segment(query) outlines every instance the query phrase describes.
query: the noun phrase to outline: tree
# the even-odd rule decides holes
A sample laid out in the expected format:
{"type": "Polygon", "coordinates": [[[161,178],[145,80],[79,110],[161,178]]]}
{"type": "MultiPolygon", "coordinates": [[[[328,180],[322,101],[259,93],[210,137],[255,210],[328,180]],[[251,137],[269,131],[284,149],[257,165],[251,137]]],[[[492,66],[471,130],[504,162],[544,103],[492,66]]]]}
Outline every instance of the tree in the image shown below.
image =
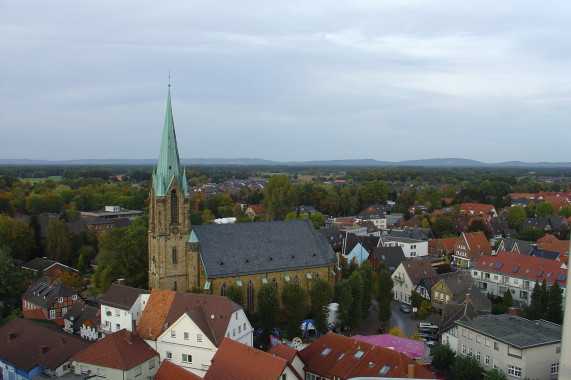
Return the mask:
{"type": "Polygon", "coordinates": [[[439,216],[433,223],[431,228],[436,238],[442,238],[448,235],[455,235],[456,231],[450,217],[446,216],[439,216]]]}
{"type": "Polygon", "coordinates": [[[21,269],[14,265],[12,258],[2,249],[0,249],[0,305],[3,305],[0,309],[0,319],[5,317],[14,309],[18,308],[21,304],[21,297],[25,290],[23,284],[24,274],[21,269]]]}
{"type": "Polygon", "coordinates": [[[534,242],[538,240],[545,235],[544,231],[538,228],[530,227],[521,227],[518,233],[518,239],[534,242]]]}
{"type": "Polygon", "coordinates": [[[536,281],[534,288],[531,295],[531,301],[528,306],[524,306],[523,310],[525,318],[532,320],[540,319],[543,318],[544,312],[546,308],[546,298],[541,285],[536,281]]]}
{"type": "Polygon", "coordinates": [[[379,320],[381,324],[384,332],[385,331],[392,314],[391,307],[391,302],[393,298],[393,290],[394,282],[389,271],[383,262],[383,265],[379,265],[377,277],[378,284],[377,289],[377,301],[379,309],[379,320]]]}
{"type": "Polygon", "coordinates": [[[430,223],[426,217],[424,218],[423,219],[421,223],[421,227],[424,228],[430,228],[430,223]]]}
{"type": "Polygon", "coordinates": [[[314,281],[314,282],[310,290],[311,308],[318,332],[324,332],[327,328],[327,319],[328,307],[333,297],[333,290],[329,283],[321,278],[314,281]]]}
{"type": "Polygon", "coordinates": [[[244,293],[242,287],[232,283],[227,286],[226,291],[226,297],[230,299],[238,304],[243,307],[244,307],[244,293]]]}
{"type": "Polygon", "coordinates": [[[257,297],[258,307],[258,316],[262,322],[262,331],[260,335],[260,338],[263,345],[268,346],[269,344],[271,331],[278,325],[279,315],[279,301],[277,293],[273,285],[268,283],[266,284],[262,284],[258,291],[257,297]]]}
{"type": "Polygon", "coordinates": [[[492,238],[493,237],[493,233],[489,226],[482,220],[476,219],[477,220],[473,220],[468,229],[468,232],[476,232],[480,231],[484,232],[485,235],[488,240],[492,238]]]}
{"type": "Polygon", "coordinates": [[[306,311],[306,295],[304,289],[296,282],[287,282],[282,292],[282,300],[284,308],[287,313],[288,331],[289,338],[292,339],[300,334],[300,326],[306,311]]]}
{"type": "Polygon", "coordinates": [[[2,214],[0,217],[0,248],[5,247],[9,247],[11,252],[11,256],[15,259],[26,261],[30,259],[36,247],[34,230],[25,221],[19,220],[12,220],[8,215],[2,214]]]}
{"type": "Polygon", "coordinates": [[[275,175],[269,180],[267,185],[264,190],[263,195],[264,196],[262,204],[266,210],[269,220],[283,220],[289,211],[292,210],[295,196],[293,188],[288,176],[284,175],[275,175]]]}
{"type": "Polygon", "coordinates": [[[537,216],[542,217],[548,215],[550,215],[555,214],[555,210],[553,205],[549,202],[542,202],[536,205],[535,211],[537,215],[537,216]]]}
{"type": "Polygon", "coordinates": [[[362,310],[363,296],[363,281],[359,271],[354,271],[349,278],[348,281],[351,287],[351,293],[353,301],[351,307],[352,312],[349,313],[347,322],[349,326],[352,331],[356,331],[362,326],[363,320],[362,310]]]}
{"type": "Polygon", "coordinates": [[[469,356],[464,356],[460,355],[455,358],[452,373],[454,379],[473,380],[478,380],[481,378],[481,374],[483,370],[478,361],[474,358],[469,356]]]}
{"type": "Polygon", "coordinates": [[[47,244],[46,249],[47,257],[52,260],[68,265],[71,264],[71,242],[68,228],[65,222],[58,218],[50,218],[50,219],[46,228],[46,240],[47,244]]]}
{"type": "Polygon", "coordinates": [[[561,215],[567,218],[571,217],[571,206],[565,206],[561,208],[560,208],[558,212],[558,215],[561,215]]]}
{"type": "Polygon", "coordinates": [[[424,319],[428,317],[433,311],[433,306],[431,302],[425,299],[422,302],[420,307],[418,313],[421,319],[424,319]]]}
{"type": "Polygon", "coordinates": [[[360,201],[362,208],[372,204],[386,204],[389,187],[386,183],[380,180],[374,180],[363,185],[358,188],[356,194],[360,201]]]}
{"type": "Polygon", "coordinates": [[[394,327],[389,330],[388,334],[392,335],[406,338],[407,337],[397,324],[394,327]]]}
{"type": "Polygon", "coordinates": [[[201,225],[202,223],[201,213],[199,211],[195,210],[190,210],[189,212],[189,216],[191,225],[201,225]]]}
{"type": "Polygon", "coordinates": [[[372,298],[372,290],[373,286],[372,284],[373,280],[372,271],[372,267],[368,260],[364,260],[358,269],[358,273],[359,273],[362,279],[363,284],[362,311],[362,317],[364,321],[368,316],[372,298]]]}
{"type": "Polygon", "coordinates": [[[343,282],[336,284],[334,290],[334,300],[338,303],[338,307],[337,316],[341,323],[346,324],[349,318],[349,315],[352,310],[351,306],[353,302],[353,299],[351,290],[351,286],[348,281],[343,281],[343,282]]]}
{"type": "Polygon", "coordinates": [[[424,299],[419,293],[413,290],[411,294],[411,298],[410,299],[412,308],[413,307],[420,308],[421,304],[424,299]]]}
{"type": "Polygon", "coordinates": [[[450,370],[450,366],[454,363],[455,353],[447,343],[436,346],[432,351],[433,359],[432,365],[439,370],[446,371],[450,370]]]}
{"type": "Polygon", "coordinates": [[[286,221],[297,220],[298,220],[298,217],[296,213],[292,211],[288,213],[287,214],[284,220],[286,221]]]}
{"type": "Polygon", "coordinates": [[[83,288],[86,284],[86,281],[79,275],[75,272],[71,271],[60,271],[55,275],[58,279],[76,291],[80,297],[83,297],[83,288]]]}
{"type": "Polygon", "coordinates": [[[562,325],[563,320],[563,314],[562,305],[563,299],[562,295],[563,291],[557,282],[551,286],[547,292],[546,299],[546,306],[545,319],[551,322],[562,325]]]}
{"type": "Polygon", "coordinates": [[[487,372],[486,377],[485,375],[484,380],[507,380],[507,376],[506,375],[503,371],[496,369],[492,369],[492,370],[487,372]]]}
{"type": "Polygon", "coordinates": [[[310,220],[316,230],[317,230],[325,226],[325,221],[321,212],[317,211],[312,214],[311,213],[310,220]]]}
{"type": "Polygon", "coordinates": [[[508,221],[510,228],[513,228],[519,231],[523,224],[523,221],[526,217],[526,213],[524,208],[520,206],[514,206],[509,209],[506,219],[508,221]]]}

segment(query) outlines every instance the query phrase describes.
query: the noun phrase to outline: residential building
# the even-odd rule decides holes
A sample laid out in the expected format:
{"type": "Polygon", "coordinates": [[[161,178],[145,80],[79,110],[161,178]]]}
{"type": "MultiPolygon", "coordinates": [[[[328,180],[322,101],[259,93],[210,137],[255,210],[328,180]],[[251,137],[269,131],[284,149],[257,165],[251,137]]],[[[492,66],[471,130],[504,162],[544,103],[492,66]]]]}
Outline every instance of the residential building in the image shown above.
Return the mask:
{"type": "Polygon", "coordinates": [[[379,237],[375,236],[362,236],[351,233],[347,233],[343,244],[341,257],[345,260],[347,264],[354,262],[359,266],[364,261],[369,259],[369,256],[377,245],[379,241],[379,237]]]}
{"type": "Polygon", "coordinates": [[[559,372],[562,326],[542,320],[529,320],[509,314],[494,315],[490,314],[476,317],[469,321],[460,320],[456,322],[458,329],[458,354],[474,357],[486,371],[497,369],[503,371],[509,378],[556,379],[559,372]]]}
{"type": "Polygon", "coordinates": [[[190,372],[175,364],[168,360],[164,360],[160,365],[160,367],[152,380],[174,380],[172,379],[181,380],[202,380],[202,377],[190,372]]]}
{"type": "Polygon", "coordinates": [[[407,259],[419,257],[423,257],[428,255],[428,241],[415,239],[402,238],[398,238],[390,236],[382,236],[379,242],[379,246],[387,247],[392,246],[398,246],[402,248],[404,254],[407,259]]]}
{"type": "Polygon", "coordinates": [[[34,319],[42,319],[51,320],[61,326],[65,326],[63,318],[76,302],[83,304],[83,300],[78,295],[76,291],[61,281],[52,277],[44,276],[28,287],[22,298],[22,312],[25,318],[34,319]]]}
{"type": "Polygon", "coordinates": [[[434,307],[439,310],[442,310],[444,305],[450,301],[461,302],[465,297],[466,291],[473,285],[474,281],[470,274],[459,274],[455,272],[451,272],[449,273],[444,273],[440,275],[440,279],[431,289],[431,300],[434,307]]]}
{"type": "Polygon", "coordinates": [[[204,380],[262,380],[275,379],[286,380],[303,379],[288,361],[276,355],[271,354],[233,340],[226,338],[221,343],[219,349],[212,359],[212,363],[209,370],[204,376],[204,380]]]}
{"type": "Polygon", "coordinates": [[[335,252],[339,252],[342,250],[344,239],[345,234],[339,229],[334,227],[328,227],[326,228],[322,228],[317,231],[319,234],[323,235],[333,250],[335,252]]]}
{"type": "Polygon", "coordinates": [[[484,233],[480,231],[476,232],[463,232],[459,237],[455,245],[453,258],[457,266],[462,267],[472,267],[482,255],[492,255],[492,249],[484,233]]]}
{"type": "Polygon", "coordinates": [[[145,308],[150,295],[150,291],[117,284],[113,283],[109,288],[100,301],[101,313],[101,323],[99,329],[103,336],[125,328],[130,331],[135,331],[136,326],[145,308]]]}
{"type": "Polygon", "coordinates": [[[387,225],[387,220],[384,212],[380,211],[365,211],[360,212],[357,216],[358,221],[363,222],[370,221],[380,230],[386,229],[387,225]]]}
{"type": "Polygon", "coordinates": [[[263,206],[258,204],[259,205],[250,205],[246,208],[245,213],[245,215],[249,217],[252,221],[253,220],[257,217],[258,219],[262,218],[266,215],[266,211],[264,207],[263,206]]]}
{"type": "Polygon", "coordinates": [[[383,262],[387,267],[392,274],[400,264],[405,260],[405,256],[401,246],[389,246],[387,247],[374,247],[373,252],[369,257],[369,262],[373,268],[376,272],[380,263],[383,262]]]}
{"type": "Polygon", "coordinates": [[[305,364],[305,380],[317,380],[328,379],[343,380],[360,377],[366,377],[434,379],[435,375],[402,353],[389,348],[382,347],[333,333],[327,333],[299,352],[299,356],[305,364]]]}
{"type": "Polygon", "coordinates": [[[138,217],[144,214],[144,212],[140,210],[129,210],[123,209],[119,206],[105,206],[103,211],[83,211],[80,213],[82,219],[88,218],[107,219],[109,220],[114,219],[125,219],[134,220],[138,217]]]}
{"type": "Polygon", "coordinates": [[[28,270],[36,274],[41,271],[45,276],[54,277],[58,276],[62,272],[74,272],[79,274],[79,271],[66,265],[60,263],[56,261],[47,259],[46,257],[41,258],[37,257],[22,265],[22,269],[28,270]]]}
{"type": "Polygon", "coordinates": [[[567,267],[563,262],[532,256],[524,255],[513,252],[500,251],[494,256],[482,256],[478,261],[471,271],[472,276],[480,289],[489,294],[496,296],[503,296],[504,292],[511,291],[514,300],[529,303],[531,300],[531,295],[536,281],[541,283],[544,279],[549,287],[557,282],[563,291],[563,298],[566,294],[567,267]]]}
{"type": "Polygon", "coordinates": [[[139,335],[152,347],[159,352],[161,361],[168,360],[200,376],[204,376],[210,365],[211,360],[218,349],[224,337],[252,346],[253,342],[253,329],[241,307],[227,297],[153,289],[138,326],[139,335]]]}
{"type": "Polygon", "coordinates": [[[435,257],[445,257],[454,254],[454,247],[457,241],[457,237],[451,237],[453,238],[433,239],[428,242],[428,255],[435,257]]]}
{"type": "Polygon", "coordinates": [[[492,204],[469,203],[462,203],[460,206],[460,213],[476,216],[483,216],[496,217],[497,213],[495,208],[492,204]]]}
{"type": "Polygon", "coordinates": [[[85,225],[88,230],[93,232],[98,236],[102,234],[109,229],[116,228],[120,228],[129,227],[131,223],[131,219],[125,218],[115,218],[111,219],[99,218],[88,218],[83,221],[85,225]]]}
{"type": "Polygon", "coordinates": [[[497,250],[498,252],[503,251],[515,252],[526,255],[529,255],[533,249],[533,245],[528,241],[508,238],[507,238],[501,241],[499,245],[497,250]]]}
{"type": "Polygon", "coordinates": [[[64,331],[74,334],[80,335],[84,339],[94,341],[99,338],[98,327],[100,323],[100,309],[98,308],[76,302],[64,317],[64,331]]]}
{"type": "Polygon", "coordinates": [[[408,304],[411,303],[410,299],[412,292],[420,283],[423,278],[429,276],[435,276],[437,275],[430,262],[426,259],[415,259],[417,260],[406,261],[402,262],[393,273],[394,286],[393,291],[394,299],[400,302],[408,304]]]}
{"type": "Polygon", "coordinates": [[[137,379],[152,379],[158,370],[159,364],[159,357],[158,353],[136,334],[126,329],[122,329],[109,335],[74,355],[73,360],[75,363],[75,374],[107,379],[112,380],[137,379]]]}
{"type": "Polygon", "coordinates": [[[388,234],[388,236],[398,238],[402,238],[416,240],[423,240],[428,241],[434,238],[432,231],[430,228],[411,227],[407,227],[401,230],[397,229],[392,229],[388,234]]]}
{"type": "Polygon", "coordinates": [[[304,373],[305,375],[304,367],[305,365],[299,356],[299,351],[294,348],[282,343],[278,343],[272,347],[267,351],[268,353],[286,360],[293,368],[299,376],[303,379],[305,378],[304,373]]]}
{"type": "Polygon", "coordinates": [[[428,357],[430,353],[430,349],[422,340],[418,340],[387,334],[381,334],[377,335],[352,335],[353,339],[382,347],[389,348],[402,353],[412,359],[423,358],[428,357]]]}
{"type": "Polygon", "coordinates": [[[89,342],[78,337],[70,335],[62,330],[58,330],[23,319],[15,319],[6,325],[0,328],[0,378],[14,380],[33,379],[43,375],[49,377],[60,377],[70,373],[72,364],[72,356],[90,345],[89,342]]]}

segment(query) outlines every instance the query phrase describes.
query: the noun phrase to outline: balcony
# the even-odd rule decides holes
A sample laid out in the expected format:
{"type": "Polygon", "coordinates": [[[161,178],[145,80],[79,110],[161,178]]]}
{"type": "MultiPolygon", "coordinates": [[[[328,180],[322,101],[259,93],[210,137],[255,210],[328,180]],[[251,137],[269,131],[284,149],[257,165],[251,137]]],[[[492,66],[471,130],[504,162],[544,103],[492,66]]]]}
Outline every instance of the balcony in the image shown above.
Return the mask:
{"type": "Polygon", "coordinates": [[[398,276],[394,276],[394,280],[402,283],[406,280],[403,278],[398,276]]]}

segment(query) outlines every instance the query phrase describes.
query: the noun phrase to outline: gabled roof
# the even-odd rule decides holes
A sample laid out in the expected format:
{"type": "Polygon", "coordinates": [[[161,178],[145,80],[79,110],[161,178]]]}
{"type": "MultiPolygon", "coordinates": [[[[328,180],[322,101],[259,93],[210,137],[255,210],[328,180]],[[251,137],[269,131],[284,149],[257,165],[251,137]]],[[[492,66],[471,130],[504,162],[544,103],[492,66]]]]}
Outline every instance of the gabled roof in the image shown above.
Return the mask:
{"type": "Polygon", "coordinates": [[[569,241],[562,241],[558,239],[555,236],[547,234],[536,242],[538,247],[539,248],[562,253],[562,254],[569,253],[570,247],[569,241]]]}
{"type": "Polygon", "coordinates": [[[441,274],[441,278],[448,288],[452,294],[452,299],[460,302],[465,299],[466,291],[472,286],[473,282],[472,276],[469,274],[459,274],[455,272],[450,272],[448,273],[441,274]]]}
{"type": "Polygon", "coordinates": [[[73,331],[75,332],[79,331],[84,321],[88,320],[92,322],[95,328],[100,320],[100,309],[98,308],[87,305],[84,306],[82,302],[76,302],[70,310],[62,317],[66,320],[69,320],[72,324],[73,331]]]}
{"type": "Polygon", "coordinates": [[[346,233],[337,228],[333,227],[328,227],[326,228],[322,228],[317,231],[317,232],[325,237],[328,242],[336,242],[343,241],[345,234],[346,233]]]}
{"type": "Polygon", "coordinates": [[[278,378],[288,366],[295,372],[286,359],[281,358],[238,342],[225,337],[212,359],[212,364],[203,379],[208,380],[265,380],[278,378]]]}
{"type": "Polygon", "coordinates": [[[357,235],[353,233],[346,233],[345,239],[343,245],[343,254],[347,255],[359,244],[369,253],[373,251],[374,247],[376,247],[379,241],[379,237],[375,236],[363,236],[357,235]]]}
{"type": "Polygon", "coordinates": [[[471,213],[469,214],[476,215],[487,215],[495,210],[494,206],[490,204],[470,203],[462,203],[460,206],[460,212],[471,213]]]}
{"type": "Polygon", "coordinates": [[[395,350],[404,354],[410,358],[425,357],[425,345],[423,341],[387,334],[381,334],[379,335],[367,335],[369,336],[355,335],[352,338],[360,341],[395,350]]]}
{"type": "Polygon", "coordinates": [[[138,328],[139,333],[143,339],[155,340],[170,326],[186,313],[197,325],[211,341],[214,345],[218,346],[223,338],[233,313],[241,309],[239,305],[226,297],[202,294],[177,292],[168,290],[153,289],[146,306],[139,321],[138,328]]]}
{"type": "Polygon", "coordinates": [[[408,364],[414,365],[414,378],[435,378],[433,374],[400,352],[332,333],[327,333],[299,352],[299,356],[306,365],[304,370],[325,377],[347,379],[358,376],[369,377],[408,377],[408,364]]]}
{"type": "Polygon", "coordinates": [[[506,238],[500,243],[499,250],[503,250],[513,252],[518,252],[522,254],[529,255],[533,248],[532,244],[530,242],[516,239],[506,238]]]}
{"type": "Polygon", "coordinates": [[[389,234],[390,237],[410,239],[417,240],[428,240],[432,238],[433,234],[430,228],[407,227],[403,230],[392,230],[389,234]]]}
{"type": "Polygon", "coordinates": [[[418,285],[423,278],[429,276],[436,276],[437,274],[431,264],[429,260],[425,259],[414,259],[416,260],[406,261],[401,264],[406,272],[411,281],[413,285],[418,285]]]}
{"type": "Polygon", "coordinates": [[[155,375],[153,379],[156,380],[174,380],[172,379],[181,380],[201,380],[203,378],[173,363],[169,360],[163,360],[163,361],[159,369],[155,375]]]}
{"type": "Polygon", "coordinates": [[[279,343],[270,348],[267,352],[275,356],[282,358],[291,363],[294,359],[298,352],[295,348],[287,346],[286,344],[280,343],[279,343]]]}
{"type": "Polygon", "coordinates": [[[372,255],[373,253],[378,263],[383,262],[387,265],[388,269],[392,272],[405,260],[405,256],[401,246],[391,246],[389,247],[374,247],[372,255]]]}
{"type": "Polygon", "coordinates": [[[54,370],[66,362],[75,354],[90,345],[90,343],[80,338],[67,333],[60,329],[55,329],[34,323],[30,321],[22,319],[14,319],[12,322],[0,328],[0,360],[15,366],[27,372],[31,370],[38,365],[54,370]]]}
{"type": "Polygon", "coordinates": [[[485,235],[481,230],[476,232],[466,232],[462,233],[462,237],[463,236],[467,244],[470,251],[483,251],[487,250],[491,251],[491,247],[485,235]]]}
{"type": "Polygon", "coordinates": [[[322,235],[316,233],[311,221],[305,220],[264,222],[258,223],[244,223],[220,225],[195,225],[188,241],[199,242],[199,253],[208,278],[214,278],[303,269],[323,267],[329,267],[336,259],[332,248],[322,235]]]}
{"type": "Polygon", "coordinates": [[[365,210],[360,212],[357,216],[357,218],[364,220],[382,219],[386,219],[384,212],[380,211],[367,211],[365,210]]]}
{"type": "Polygon", "coordinates": [[[56,261],[47,259],[46,257],[41,258],[37,257],[22,265],[22,269],[27,269],[36,272],[40,270],[44,272],[46,275],[55,276],[57,270],[66,271],[72,271],[78,273],[80,272],[75,269],[70,267],[56,261]]]}
{"type": "Polygon", "coordinates": [[[112,283],[108,290],[104,295],[101,300],[101,304],[103,305],[129,311],[137,299],[141,294],[149,294],[150,291],[112,283]]]}
{"type": "Polygon", "coordinates": [[[44,309],[50,309],[59,297],[65,297],[77,295],[77,292],[64,283],[52,277],[44,276],[38,280],[28,287],[28,288],[22,297],[22,299],[40,307],[44,309]]]}
{"type": "Polygon", "coordinates": [[[494,256],[481,256],[473,269],[497,273],[501,273],[508,276],[521,278],[532,281],[536,280],[540,282],[545,279],[547,283],[554,283],[556,280],[561,286],[565,286],[567,278],[567,267],[563,262],[543,258],[519,254],[514,252],[500,251],[494,256]]]}
{"type": "Polygon", "coordinates": [[[265,209],[262,205],[258,204],[254,204],[256,205],[249,205],[248,208],[252,210],[255,213],[253,214],[259,215],[266,214],[266,210],[265,209]]]}
{"type": "Polygon", "coordinates": [[[125,329],[113,333],[100,340],[73,356],[73,360],[79,362],[107,368],[112,368],[125,371],[143,363],[154,357],[159,357],[158,352],[153,349],[141,338],[137,335],[125,329]]]}
{"type": "Polygon", "coordinates": [[[433,239],[429,241],[428,245],[431,246],[443,245],[447,251],[448,253],[453,252],[454,248],[455,245],[458,239],[455,237],[450,237],[452,238],[433,239]]]}

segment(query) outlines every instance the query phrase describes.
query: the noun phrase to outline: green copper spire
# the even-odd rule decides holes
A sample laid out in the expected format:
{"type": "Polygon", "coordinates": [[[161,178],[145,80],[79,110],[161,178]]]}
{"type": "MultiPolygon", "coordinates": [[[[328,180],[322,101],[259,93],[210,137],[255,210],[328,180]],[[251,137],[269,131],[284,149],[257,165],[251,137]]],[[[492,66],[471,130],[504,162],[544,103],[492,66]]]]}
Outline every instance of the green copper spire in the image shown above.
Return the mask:
{"type": "Polygon", "coordinates": [[[181,172],[180,164],[173,118],[172,112],[170,88],[170,83],[169,85],[168,98],[162,138],[159,156],[158,165],[153,175],[153,180],[156,196],[165,196],[167,190],[170,186],[173,179],[176,178],[184,194],[188,196],[188,186],[186,182],[186,174],[181,172]]]}

